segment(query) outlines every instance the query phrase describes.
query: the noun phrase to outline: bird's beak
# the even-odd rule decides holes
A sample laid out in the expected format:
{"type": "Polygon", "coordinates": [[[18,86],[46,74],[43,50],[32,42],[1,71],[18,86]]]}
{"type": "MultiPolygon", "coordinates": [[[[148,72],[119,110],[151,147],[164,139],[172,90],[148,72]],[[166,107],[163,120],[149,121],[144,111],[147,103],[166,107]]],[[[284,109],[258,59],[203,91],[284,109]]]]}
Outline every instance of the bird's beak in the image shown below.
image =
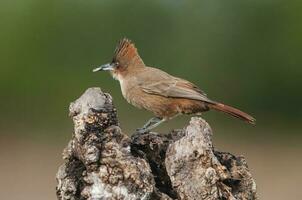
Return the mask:
{"type": "Polygon", "coordinates": [[[93,68],[93,72],[102,71],[113,70],[114,68],[114,64],[112,63],[109,63],[102,65],[94,69],[93,68]]]}

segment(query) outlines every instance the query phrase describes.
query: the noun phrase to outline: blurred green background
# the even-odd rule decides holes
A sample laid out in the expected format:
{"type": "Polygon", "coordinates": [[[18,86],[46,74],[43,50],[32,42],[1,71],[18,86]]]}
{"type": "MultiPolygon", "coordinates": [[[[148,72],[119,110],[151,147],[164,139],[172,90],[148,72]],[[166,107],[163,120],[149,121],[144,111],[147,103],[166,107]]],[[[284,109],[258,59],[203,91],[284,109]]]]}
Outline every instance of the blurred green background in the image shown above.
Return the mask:
{"type": "MultiPolygon", "coordinates": [[[[152,114],[134,108],[123,99],[118,82],[113,80],[108,73],[91,73],[94,67],[111,61],[115,45],[120,38],[127,37],[135,42],[141,56],[147,65],[161,68],[169,73],[192,81],[207,93],[210,98],[235,106],[253,115],[257,120],[257,126],[251,126],[217,112],[204,113],[203,117],[209,122],[214,131],[214,142],[219,149],[245,155],[258,186],[259,196],[263,199],[291,199],[301,199],[302,193],[298,186],[302,176],[298,167],[302,164],[301,157],[302,88],[302,1],[294,0],[256,0],[238,1],[200,0],[192,1],[170,0],[137,1],[123,0],[116,1],[102,0],[0,0],[0,97],[1,101],[0,130],[0,199],[55,199],[55,174],[61,162],[61,152],[71,135],[73,126],[68,114],[69,103],[77,98],[89,87],[98,86],[113,96],[123,130],[129,134],[142,125],[152,114]]],[[[173,128],[181,128],[189,121],[189,117],[179,117],[161,126],[157,131],[166,132],[173,128]]]]}

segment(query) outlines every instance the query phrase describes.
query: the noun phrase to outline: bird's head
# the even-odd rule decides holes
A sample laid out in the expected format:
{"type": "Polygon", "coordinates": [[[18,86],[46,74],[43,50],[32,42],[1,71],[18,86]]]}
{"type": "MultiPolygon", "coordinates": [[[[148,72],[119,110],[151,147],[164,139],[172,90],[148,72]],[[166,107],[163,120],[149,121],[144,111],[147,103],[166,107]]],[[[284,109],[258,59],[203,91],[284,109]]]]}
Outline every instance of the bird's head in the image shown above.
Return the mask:
{"type": "Polygon", "coordinates": [[[125,73],[130,70],[136,68],[145,66],[144,63],[140,57],[134,44],[129,39],[125,38],[120,40],[115,50],[113,58],[111,62],[100,66],[94,69],[93,68],[93,72],[102,71],[109,71],[112,73],[113,77],[118,77],[119,74],[125,73]]]}

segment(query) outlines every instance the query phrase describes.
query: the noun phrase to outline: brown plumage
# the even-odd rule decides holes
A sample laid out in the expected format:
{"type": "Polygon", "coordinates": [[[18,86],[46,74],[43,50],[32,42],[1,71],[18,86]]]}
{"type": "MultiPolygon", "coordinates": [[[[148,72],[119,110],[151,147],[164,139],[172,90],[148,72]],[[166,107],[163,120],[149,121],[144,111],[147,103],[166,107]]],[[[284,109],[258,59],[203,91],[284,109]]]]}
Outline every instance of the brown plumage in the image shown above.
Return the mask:
{"type": "Polygon", "coordinates": [[[110,70],[112,76],[120,82],[122,93],[126,100],[133,105],[139,108],[143,108],[152,112],[157,117],[152,119],[142,128],[142,132],[148,131],[156,126],[163,121],[170,119],[180,114],[199,114],[210,109],[213,109],[224,112],[249,123],[253,124],[255,123],[255,119],[249,115],[237,109],[209,99],[206,94],[195,85],[190,82],[180,78],[175,77],[159,69],[146,66],[140,57],[134,44],[129,39],[122,39],[117,46],[114,55],[112,62],[95,69],[94,71],[105,70],[110,70]]]}

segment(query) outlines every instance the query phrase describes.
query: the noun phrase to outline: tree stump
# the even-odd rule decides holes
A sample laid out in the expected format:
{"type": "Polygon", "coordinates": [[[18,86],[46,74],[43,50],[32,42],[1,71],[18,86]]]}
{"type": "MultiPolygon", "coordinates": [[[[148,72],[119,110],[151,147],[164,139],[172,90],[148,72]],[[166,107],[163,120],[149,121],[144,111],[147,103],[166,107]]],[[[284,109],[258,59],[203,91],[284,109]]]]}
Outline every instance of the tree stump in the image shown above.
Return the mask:
{"type": "Polygon", "coordinates": [[[58,200],[80,200],[84,199],[93,200],[154,200],[158,199],[163,200],[177,199],[186,200],[199,200],[203,199],[210,200],[218,199],[235,200],[256,200],[256,184],[247,166],[245,159],[241,156],[237,157],[231,154],[214,150],[212,142],[212,131],[208,123],[201,118],[193,117],[188,126],[180,130],[175,130],[166,135],[150,132],[142,135],[134,134],[131,138],[120,129],[117,117],[117,111],[113,105],[111,95],[102,92],[100,88],[89,88],[81,97],[71,104],[69,110],[74,123],[74,131],[72,138],[63,152],[64,163],[60,166],[56,176],[57,180],[56,192],[58,200]]]}

